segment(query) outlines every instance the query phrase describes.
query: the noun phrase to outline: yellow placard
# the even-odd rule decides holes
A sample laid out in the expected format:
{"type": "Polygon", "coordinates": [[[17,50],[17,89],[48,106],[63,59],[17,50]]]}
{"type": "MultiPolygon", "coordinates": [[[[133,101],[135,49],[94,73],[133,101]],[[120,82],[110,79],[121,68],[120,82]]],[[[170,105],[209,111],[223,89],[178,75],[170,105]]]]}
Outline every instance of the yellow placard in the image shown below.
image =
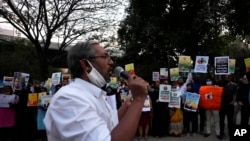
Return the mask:
{"type": "Polygon", "coordinates": [[[229,59],[229,73],[233,74],[235,71],[235,69],[236,59],[229,59]]]}
{"type": "Polygon", "coordinates": [[[170,77],[171,81],[176,81],[179,77],[179,68],[170,68],[170,77]]]}
{"type": "Polygon", "coordinates": [[[131,64],[126,64],[125,67],[125,71],[126,71],[130,74],[135,74],[134,65],[133,63],[129,63],[131,64]]]}
{"type": "Polygon", "coordinates": [[[178,63],[179,72],[189,72],[189,68],[191,60],[191,57],[189,56],[179,56],[179,65],[178,63]]]}
{"type": "Polygon", "coordinates": [[[38,98],[37,93],[29,93],[28,96],[28,101],[27,106],[37,106],[38,102],[38,98]]]}
{"type": "Polygon", "coordinates": [[[246,70],[247,72],[250,71],[250,58],[246,58],[245,60],[244,58],[245,66],[246,66],[246,70]]]}

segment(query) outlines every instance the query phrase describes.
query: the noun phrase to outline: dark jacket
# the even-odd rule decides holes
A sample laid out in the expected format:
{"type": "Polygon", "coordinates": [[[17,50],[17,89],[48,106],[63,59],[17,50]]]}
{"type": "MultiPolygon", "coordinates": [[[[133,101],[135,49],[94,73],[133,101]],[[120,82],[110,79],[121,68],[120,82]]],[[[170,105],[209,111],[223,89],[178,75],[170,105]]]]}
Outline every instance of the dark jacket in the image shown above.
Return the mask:
{"type": "Polygon", "coordinates": [[[236,100],[235,99],[235,95],[237,92],[237,85],[232,83],[228,83],[230,84],[225,85],[223,88],[221,100],[221,107],[219,108],[224,109],[228,108],[228,106],[233,106],[232,103],[232,101],[236,100]]]}
{"type": "Polygon", "coordinates": [[[240,100],[243,104],[243,106],[245,106],[249,105],[248,99],[249,101],[249,96],[250,84],[246,84],[240,83],[239,86],[238,90],[237,99],[238,103],[240,100]]]}

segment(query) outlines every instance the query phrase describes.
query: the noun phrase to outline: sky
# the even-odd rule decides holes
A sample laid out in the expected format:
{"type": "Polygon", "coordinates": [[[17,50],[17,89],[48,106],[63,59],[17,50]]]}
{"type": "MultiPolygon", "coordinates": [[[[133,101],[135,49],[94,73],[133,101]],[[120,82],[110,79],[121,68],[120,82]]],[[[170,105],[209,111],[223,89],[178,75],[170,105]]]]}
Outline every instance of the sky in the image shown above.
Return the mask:
{"type": "Polygon", "coordinates": [[[9,24],[5,23],[1,23],[6,20],[1,17],[0,18],[0,28],[9,29],[9,30],[13,30],[13,26],[9,24]]]}
{"type": "MultiPolygon", "coordinates": [[[[120,5],[119,11],[117,11],[117,13],[121,13],[122,14],[117,14],[117,17],[115,19],[118,21],[120,21],[125,18],[125,9],[127,5],[128,7],[127,2],[128,4],[127,0],[124,0],[124,5],[120,5]]],[[[6,23],[6,20],[0,17],[0,28],[10,30],[14,30],[13,26],[10,24],[6,23]]],[[[104,34],[108,36],[108,35],[113,34],[114,34],[114,31],[116,35],[116,30],[115,32],[113,28],[113,30],[107,30],[104,34]]],[[[58,38],[54,38],[53,37],[52,42],[58,42],[58,38]]],[[[79,40],[81,40],[86,37],[83,36],[79,38],[81,39],[79,40]]],[[[26,37],[23,35],[21,35],[21,37],[26,37]]]]}

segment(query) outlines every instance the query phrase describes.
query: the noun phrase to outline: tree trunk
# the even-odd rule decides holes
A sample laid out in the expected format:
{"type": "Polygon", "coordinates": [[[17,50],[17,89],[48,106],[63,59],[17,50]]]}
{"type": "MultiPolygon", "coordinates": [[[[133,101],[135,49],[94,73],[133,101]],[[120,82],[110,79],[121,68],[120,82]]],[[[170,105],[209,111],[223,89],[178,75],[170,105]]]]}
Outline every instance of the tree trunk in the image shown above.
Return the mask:
{"type": "Polygon", "coordinates": [[[43,56],[40,56],[39,60],[40,62],[40,72],[42,73],[40,73],[43,80],[44,81],[45,81],[50,77],[49,74],[49,65],[47,60],[48,59],[43,56]]]}
{"type": "Polygon", "coordinates": [[[48,79],[49,75],[49,62],[47,56],[47,50],[44,49],[47,47],[42,47],[40,43],[38,42],[34,42],[34,43],[36,46],[36,51],[39,58],[39,64],[38,64],[40,67],[40,75],[43,80],[41,81],[46,81],[48,79]]]}

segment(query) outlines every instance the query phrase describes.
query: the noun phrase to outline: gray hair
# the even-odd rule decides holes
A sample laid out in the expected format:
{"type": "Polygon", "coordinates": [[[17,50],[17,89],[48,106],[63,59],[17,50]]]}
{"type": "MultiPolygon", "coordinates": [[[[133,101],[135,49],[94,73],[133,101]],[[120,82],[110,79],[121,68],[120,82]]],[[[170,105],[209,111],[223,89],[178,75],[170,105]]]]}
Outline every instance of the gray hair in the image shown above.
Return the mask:
{"type": "Polygon", "coordinates": [[[87,59],[94,56],[96,51],[92,48],[92,45],[95,44],[100,44],[96,41],[88,41],[86,42],[79,42],[71,48],[68,52],[67,59],[68,67],[71,73],[71,77],[73,78],[80,77],[80,75],[84,72],[84,68],[81,68],[80,61],[78,61],[84,58],[87,59]]]}

